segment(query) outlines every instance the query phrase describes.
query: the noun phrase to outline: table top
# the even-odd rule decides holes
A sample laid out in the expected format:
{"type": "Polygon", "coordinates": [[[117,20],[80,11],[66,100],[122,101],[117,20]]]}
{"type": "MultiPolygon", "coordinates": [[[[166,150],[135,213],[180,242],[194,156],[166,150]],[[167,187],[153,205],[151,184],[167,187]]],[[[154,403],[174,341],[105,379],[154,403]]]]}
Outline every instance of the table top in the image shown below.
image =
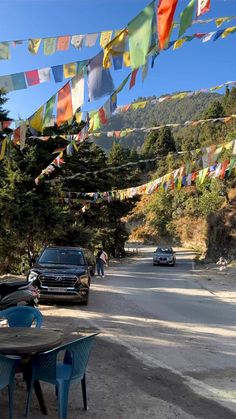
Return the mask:
{"type": "Polygon", "coordinates": [[[59,332],[52,329],[44,328],[26,328],[2,327],[0,330],[0,354],[11,355],[22,355],[31,354],[52,349],[62,343],[63,337],[62,333],[59,332]]]}

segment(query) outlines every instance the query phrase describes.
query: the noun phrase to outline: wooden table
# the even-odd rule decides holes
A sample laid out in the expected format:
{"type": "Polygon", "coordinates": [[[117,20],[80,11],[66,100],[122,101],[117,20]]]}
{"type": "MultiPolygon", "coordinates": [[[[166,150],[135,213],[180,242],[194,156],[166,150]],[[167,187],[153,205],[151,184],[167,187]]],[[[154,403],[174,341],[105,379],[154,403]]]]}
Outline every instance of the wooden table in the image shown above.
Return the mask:
{"type": "Polygon", "coordinates": [[[36,328],[22,328],[6,327],[2,327],[0,330],[0,354],[11,355],[16,355],[20,356],[27,355],[31,355],[35,353],[52,349],[61,344],[63,338],[61,333],[52,329],[36,328]]]}
{"type": "MultiPolygon", "coordinates": [[[[31,367],[30,356],[38,352],[49,350],[54,348],[62,343],[63,337],[61,333],[52,329],[36,328],[24,328],[2,327],[0,330],[0,354],[9,355],[16,355],[28,359],[24,365],[22,370],[28,389],[31,381],[31,376],[32,372],[31,367]]],[[[34,382],[34,389],[40,406],[41,412],[45,415],[47,415],[47,410],[39,380],[34,382]]]]}

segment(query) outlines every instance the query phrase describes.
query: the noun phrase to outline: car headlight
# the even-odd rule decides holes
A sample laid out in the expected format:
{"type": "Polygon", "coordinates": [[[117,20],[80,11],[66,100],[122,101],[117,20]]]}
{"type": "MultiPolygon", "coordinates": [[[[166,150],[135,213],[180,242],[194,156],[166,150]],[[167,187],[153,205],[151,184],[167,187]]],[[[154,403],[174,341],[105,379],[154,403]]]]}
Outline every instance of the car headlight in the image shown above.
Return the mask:
{"type": "Polygon", "coordinates": [[[38,277],[38,273],[34,271],[30,271],[28,278],[28,281],[31,282],[35,281],[38,277]]]}
{"type": "Polygon", "coordinates": [[[168,257],[168,261],[173,261],[173,257],[168,257]]]}
{"type": "Polygon", "coordinates": [[[88,276],[86,275],[80,275],[77,280],[76,283],[77,284],[81,283],[83,285],[87,285],[88,283],[88,276]]]}

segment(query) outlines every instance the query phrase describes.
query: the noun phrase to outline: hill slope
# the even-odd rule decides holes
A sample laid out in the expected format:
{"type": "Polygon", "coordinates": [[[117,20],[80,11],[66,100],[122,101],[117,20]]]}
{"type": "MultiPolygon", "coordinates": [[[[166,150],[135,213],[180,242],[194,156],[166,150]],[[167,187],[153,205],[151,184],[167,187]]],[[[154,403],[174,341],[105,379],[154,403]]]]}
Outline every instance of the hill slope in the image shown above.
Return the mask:
{"type": "MultiPolygon", "coordinates": [[[[167,101],[153,105],[149,104],[143,109],[132,110],[114,115],[110,120],[107,126],[103,127],[103,131],[107,131],[120,130],[126,128],[138,128],[171,123],[183,123],[188,120],[198,119],[204,111],[208,108],[210,104],[216,100],[222,100],[223,96],[213,93],[201,93],[194,96],[178,100],[173,100],[167,101]]],[[[146,134],[139,132],[125,137],[119,140],[123,147],[136,148],[142,146],[146,134]]],[[[105,135],[100,137],[96,141],[96,143],[107,151],[109,151],[115,139],[113,137],[109,138],[105,135]]],[[[156,99],[155,95],[154,97],[144,98],[138,98],[138,100],[156,99]]]]}

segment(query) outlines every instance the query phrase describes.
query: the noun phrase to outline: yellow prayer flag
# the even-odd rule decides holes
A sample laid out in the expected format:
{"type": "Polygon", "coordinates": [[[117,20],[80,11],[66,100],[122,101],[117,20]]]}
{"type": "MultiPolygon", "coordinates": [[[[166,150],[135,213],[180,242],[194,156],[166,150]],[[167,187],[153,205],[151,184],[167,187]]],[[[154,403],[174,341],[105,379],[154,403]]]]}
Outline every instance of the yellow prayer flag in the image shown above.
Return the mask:
{"type": "Polygon", "coordinates": [[[183,46],[183,45],[186,40],[187,39],[183,38],[178,40],[174,43],[173,50],[175,50],[183,46]]]}
{"type": "Polygon", "coordinates": [[[28,49],[32,54],[36,55],[40,46],[41,40],[41,38],[36,38],[34,39],[29,39],[28,45],[28,49]]]}
{"type": "Polygon", "coordinates": [[[232,27],[225,29],[221,36],[221,38],[225,39],[223,38],[225,38],[230,34],[236,31],[236,26],[235,26],[233,27],[232,27]]]}
{"type": "Polygon", "coordinates": [[[65,64],[63,66],[64,78],[70,78],[75,76],[76,74],[76,64],[74,61],[73,63],[65,64]]]}
{"type": "Polygon", "coordinates": [[[105,32],[101,32],[100,41],[100,45],[102,48],[106,48],[104,47],[111,41],[112,35],[112,31],[103,31],[105,32]]]}
{"type": "Polygon", "coordinates": [[[230,21],[230,18],[228,17],[221,17],[223,18],[219,18],[215,19],[215,23],[217,27],[217,28],[221,26],[224,22],[230,21]]]}
{"type": "Polygon", "coordinates": [[[125,41],[128,34],[127,30],[125,29],[121,31],[119,35],[110,42],[108,43],[104,49],[103,66],[103,67],[107,68],[111,67],[111,62],[110,55],[114,56],[118,56],[122,55],[125,51],[125,41]]]}
{"type": "Polygon", "coordinates": [[[4,157],[6,148],[7,141],[7,138],[4,138],[1,142],[0,155],[0,159],[1,161],[4,157]]]}
{"type": "Polygon", "coordinates": [[[131,66],[130,53],[129,51],[125,51],[123,55],[123,62],[125,67],[129,67],[131,66]]]}
{"type": "Polygon", "coordinates": [[[43,104],[34,114],[29,120],[29,126],[40,132],[42,131],[43,124],[44,106],[43,104]]]}
{"type": "Polygon", "coordinates": [[[77,123],[80,124],[82,119],[82,112],[76,112],[75,116],[76,120],[77,123]]]}

